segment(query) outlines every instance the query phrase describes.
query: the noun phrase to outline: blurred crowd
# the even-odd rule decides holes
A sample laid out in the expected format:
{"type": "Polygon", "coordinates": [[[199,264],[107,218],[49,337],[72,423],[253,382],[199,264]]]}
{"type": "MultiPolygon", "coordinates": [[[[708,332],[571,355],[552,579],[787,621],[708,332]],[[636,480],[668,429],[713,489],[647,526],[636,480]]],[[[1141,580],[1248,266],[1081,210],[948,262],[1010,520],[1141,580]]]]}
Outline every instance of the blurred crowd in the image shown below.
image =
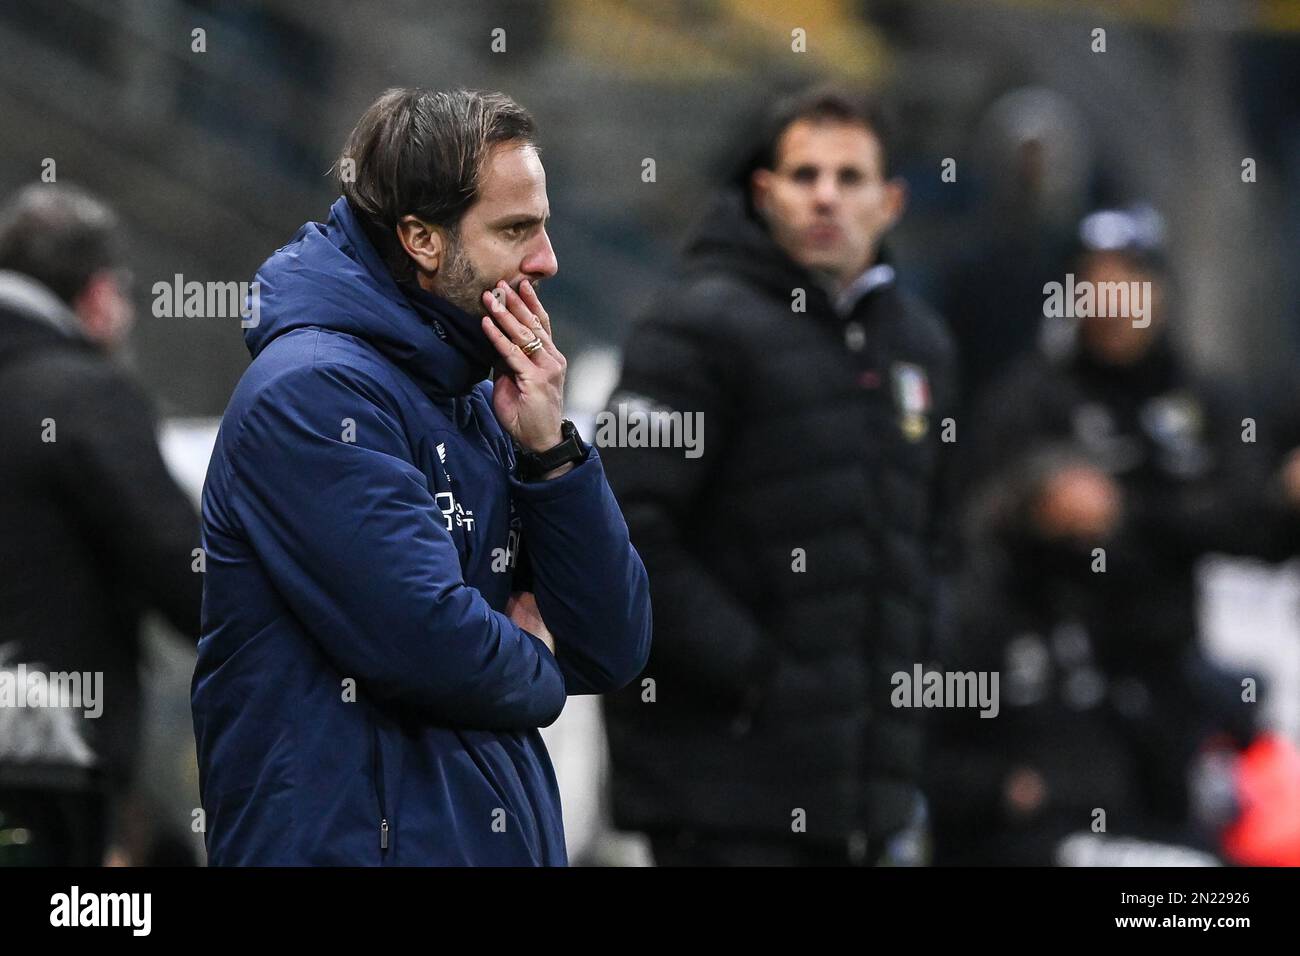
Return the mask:
{"type": "Polygon", "coordinates": [[[961,456],[962,559],[954,580],[954,625],[933,650],[944,669],[1000,670],[1003,705],[997,721],[970,720],[959,711],[943,711],[935,722],[927,773],[935,827],[936,862],[1062,863],[1063,842],[1075,834],[1111,833],[1195,848],[1235,862],[1297,863],[1299,813],[1294,780],[1265,798],[1253,791],[1256,760],[1269,763],[1259,774],[1295,774],[1295,752],[1259,720],[1260,675],[1216,664],[1206,652],[1198,618],[1197,563],[1211,552],[1283,561],[1294,554],[1298,497],[1284,410],[1245,400],[1232,381],[1195,374],[1177,348],[1178,296],[1164,263],[1161,219],[1148,208],[1095,211],[1081,220],[1062,268],[1045,274],[1024,261],[1026,284],[1070,273],[1081,283],[1136,283],[1150,290],[1150,316],[1043,317],[1042,336],[970,395],[969,454],[961,456]]]}

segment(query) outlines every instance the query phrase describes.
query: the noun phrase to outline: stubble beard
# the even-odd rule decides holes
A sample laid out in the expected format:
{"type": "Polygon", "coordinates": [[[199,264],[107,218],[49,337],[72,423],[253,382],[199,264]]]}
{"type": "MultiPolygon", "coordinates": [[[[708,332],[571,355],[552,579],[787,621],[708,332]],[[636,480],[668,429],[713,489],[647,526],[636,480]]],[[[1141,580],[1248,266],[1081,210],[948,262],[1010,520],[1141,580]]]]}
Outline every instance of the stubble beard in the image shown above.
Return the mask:
{"type": "Polygon", "coordinates": [[[472,315],[481,315],[485,312],[481,299],[482,293],[489,290],[493,285],[478,272],[461,244],[453,239],[447,263],[439,272],[435,286],[437,293],[457,307],[472,315]]]}

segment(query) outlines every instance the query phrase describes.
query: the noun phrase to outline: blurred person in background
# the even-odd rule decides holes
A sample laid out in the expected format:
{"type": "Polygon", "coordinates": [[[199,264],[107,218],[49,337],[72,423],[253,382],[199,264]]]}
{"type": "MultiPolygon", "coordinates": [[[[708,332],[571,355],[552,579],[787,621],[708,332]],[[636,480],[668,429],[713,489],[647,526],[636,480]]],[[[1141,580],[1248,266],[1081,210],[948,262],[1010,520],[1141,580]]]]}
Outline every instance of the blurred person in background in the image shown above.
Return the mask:
{"type": "Polygon", "coordinates": [[[1018,470],[988,484],[968,516],[967,538],[956,601],[960,624],[955,640],[935,649],[943,671],[999,673],[1000,709],[995,719],[959,710],[936,710],[930,717],[926,786],[933,818],[936,865],[1051,865],[1064,837],[1090,828],[1094,808],[1105,809],[1107,830],[1129,835],[1146,832],[1151,822],[1142,788],[1144,747],[1131,720],[1133,708],[1148,699],[1148,689],[1111,671],[1098,645],[1099,613],[1090,568],[1093,546],[1109,545],[1118,521],[1121,493],[1112,477],[1065,444],[1045,446],[1018,459],[1018,470]]]}
{"type": "Polygon", "coordinates": [[[1176,352],[1169,328],[1176,319],[1164,265],[1162,220],[1148,207],[1094,212],[1080,223],[1073,289],[1095,289],[1094,307],[1051,320],[1075,333],[1044,336],[1058,351],[1024,358],[990,389],[964,436],[967,546],[962,577],[959,639],[939,652],[945,669],[1000,671],[1003,709],[995,721],[956,711],[938,714],[927,789],[933,800],[937,862],[1047,864],[1065,834],[1090,829],[1094,807],[1106,810],[1108,831],[1210,848],[1207,835],[1194,828],[1191,781],[1201,750],[1213,739],[1234,750],[1246,746],[1256,733],[1253,706],[1242,701],[1240,676],[1223,672],[1205,656],[1198,639],[1195,566],[1210,551],[1253,555],[1266,546],[1261,476],[1267,464],[1257,445],[1245,442],[1230,389],[1192,374],[1176,352]],[[1120,314],[1101,308],[1107,283],[1128,283],[1120,314]]]}
{"type": "Polygon", "coordinates": [[[940,317],[901,289],[882,242],[904,210],[905,186],[889,172],[890,133],[876,104],[855,93],[820,87],[781,102],[768,119],[761,148],[689,237],[683,275],[631,334],[610,412],[700,414],[705,442],[698,458],[673,448],[608,447],[610,475],[650,575],[656,611],[655,641],[644,681],[605,699],[611,754],[613,816],[616,826],[647,833],[659,865],[813,865],[916,861],[915,845],[894,837],[915,832],[924,810],[916,787],[921,741],[911,711],[890,708],[891,675],[920,661],[932,612],[936,556],[943,525],[935,504],[940,495],[941,431],[955,389],[951,344],[940,317]]]}
{"type": "Polygon", "coordinates": [[[131,328],[133,318],[123,233],[116,216],[102,201],[71,185],[37,184],[21,190],[0,209],[0,408],[0,448],[0,639],[4,658],[48,671],[102,672],[102,716],[77,721],[103,776],[120,832],[124,798],[137,760],[140,736],[141,616],[146,610],[160,611],[182,636],[197,638],[202,584],[192,567],[200,533],[194,507],[165,467],[156,438],[154,410],[145,394],[111,359],[131,328]]]}
{"type": "Polygon", "coordinates": [[[997,381],[1016,359],[1035,350],[1041,321],[1042,285],[1060,276],[1068,266],[1073,230],[1084,208],[1091,171],[1090,149],[1084,119],[1065,96],[1046,88],[1026,87],[1009,91],[991,105],[979,125],[973,150],[978,180],[985,192],[969,231],[980,238],[965,247],[963,257],[948,274],[942,305],[958,347],[963,409],[971,408],[987,385],[997,381]]]}
{"type": "MultiPolygon", "coordinates": [[[[56,691],[59,706],[0,706],[0,868],[34,866],[97,866],[104,862],[108,807],[101,774],[97,771],[95,757],[80,731],[85,704],[70,689],[67,693],[56,691]]],[[[0,683],[14,688],[15,695],[24,694],[46,679],[44,673],[34,676],[23,669],[24,662],[12,663],[5,659],[6,648],[0,645],[0,683]]]]}

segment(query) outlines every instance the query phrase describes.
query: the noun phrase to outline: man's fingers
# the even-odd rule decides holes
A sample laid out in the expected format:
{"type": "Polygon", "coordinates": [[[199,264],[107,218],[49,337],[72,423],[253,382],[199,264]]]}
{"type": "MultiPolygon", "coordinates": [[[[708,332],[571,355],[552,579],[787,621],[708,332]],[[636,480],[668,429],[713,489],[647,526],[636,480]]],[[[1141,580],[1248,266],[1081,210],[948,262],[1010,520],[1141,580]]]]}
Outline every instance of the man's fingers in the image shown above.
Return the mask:
{"type": "MultiPolygon", "coordinates": [[[[527,316],[527,309],[518,297],[507,286],[504,291],[510,307],[505,307],[495,293],[484,293],[484,300],[488,305],[491,317],[510,340],[522,348],[540,337],[538,330],[529,327],[525,321],[521,320],[515,310],[527,316]]],[[[545,348],[526,354],[528,358],[533,359],[539,357],[535,354],[545,348]]]]}
{"type": "Polygon", "coordinates": [[[517,375],[526,373],[536,368],[518,345],[511,341],[490,316],[483,316],[481,323],[485,333],[504,360],[509,369],[517,375]]]}
{"type": "Polygon", "coordinates": [[[544,349],[555,358],[555,353],[550,341],[549,333],[542,323],[541,318],[517,292],[507,284],[503,283],[501,287],[504,294],[507,307],[512,316],[522,325],[528,329],[532,336],[536,336],[542,340],[544,349]]]}
{"type": "Polygon", "coordinates": [[[526,279],[520,283],[519,295],[526,306],[537,317],[546,333],[546,337],[553,342],[554,337],[549,316],[545,309],[540,302],[535,289],[530,281],[526,279]]]}
{"type": "Polygon", "coordinates": [[[549,353],[562,367],[567,363],[554,343],[549,316],[540,301],[532,284],[527,280],[523,280],[520,284],[519,297],[520,303],[536,320],[535,328],[543,342],[545,351],[549,353]]]}
{"type": "Polygon", "coordinates": [[[537,323],[536,318],[514,289],[502,279],[497,286],[503,297],[503,304],[515,319],[531,331],[535,331],[537,323]]]}
{"type": "Polygon", "coordinates": [[[498,285],[497,289],[483,294],[483,300],[489,309],[489,313],[500,329],[513,342],[521,346],[525,345],[536,337],[536,333],[517,318],[503,302],[499,296],[502,288],[498,285]]]}

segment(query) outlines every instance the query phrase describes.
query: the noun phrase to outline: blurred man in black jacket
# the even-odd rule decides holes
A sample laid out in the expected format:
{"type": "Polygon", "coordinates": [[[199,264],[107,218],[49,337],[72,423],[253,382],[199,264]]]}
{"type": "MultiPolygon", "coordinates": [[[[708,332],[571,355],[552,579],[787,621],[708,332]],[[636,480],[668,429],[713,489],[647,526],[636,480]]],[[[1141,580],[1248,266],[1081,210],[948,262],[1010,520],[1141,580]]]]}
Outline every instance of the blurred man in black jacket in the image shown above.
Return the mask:
{"type": "Polygon", "coordinates": [[[184,635],[197,639],[202,579],[193,569],[199,538],[196,511],[164,466],[157,443],[153,411],[144,393],[111,362],[107,354],[125,338],[132,320],[122,238],[115,216],[100,201],[69,185],[36,185],[23,190],[0,210],[0,415],[0,647],[4,659],[51,671],[102,672],[102,716],[79,720],[111,793],[121,794],[131,779],[140,737],[140,618],[145,609],[158,609],[184,635]]]}
{"type": "Polygon", "coordinates": [[[606,700],[616,825],[649,833],[660,864],[800,864],[868,862],[886,856],[887,840],[916,819],[920,742],[913,712],[890,707],[891,675],[920,661],[931,610],[938,522],[934,507],[952,384],[952,348],[941,320],[898,287],[880,242],[904,209],[904,186],[888,169],[888,134],[877,108],[848,93],[817,90],[781,104],[771,119],[760,155],[708,213],[686,248],[685,274],[630,336],[611,415],[700,414],[704,424],[702,449],[612,447],[602,452],[638,549],[649,570],[656,616],[655,645],[642,681],[606,700]]]}

